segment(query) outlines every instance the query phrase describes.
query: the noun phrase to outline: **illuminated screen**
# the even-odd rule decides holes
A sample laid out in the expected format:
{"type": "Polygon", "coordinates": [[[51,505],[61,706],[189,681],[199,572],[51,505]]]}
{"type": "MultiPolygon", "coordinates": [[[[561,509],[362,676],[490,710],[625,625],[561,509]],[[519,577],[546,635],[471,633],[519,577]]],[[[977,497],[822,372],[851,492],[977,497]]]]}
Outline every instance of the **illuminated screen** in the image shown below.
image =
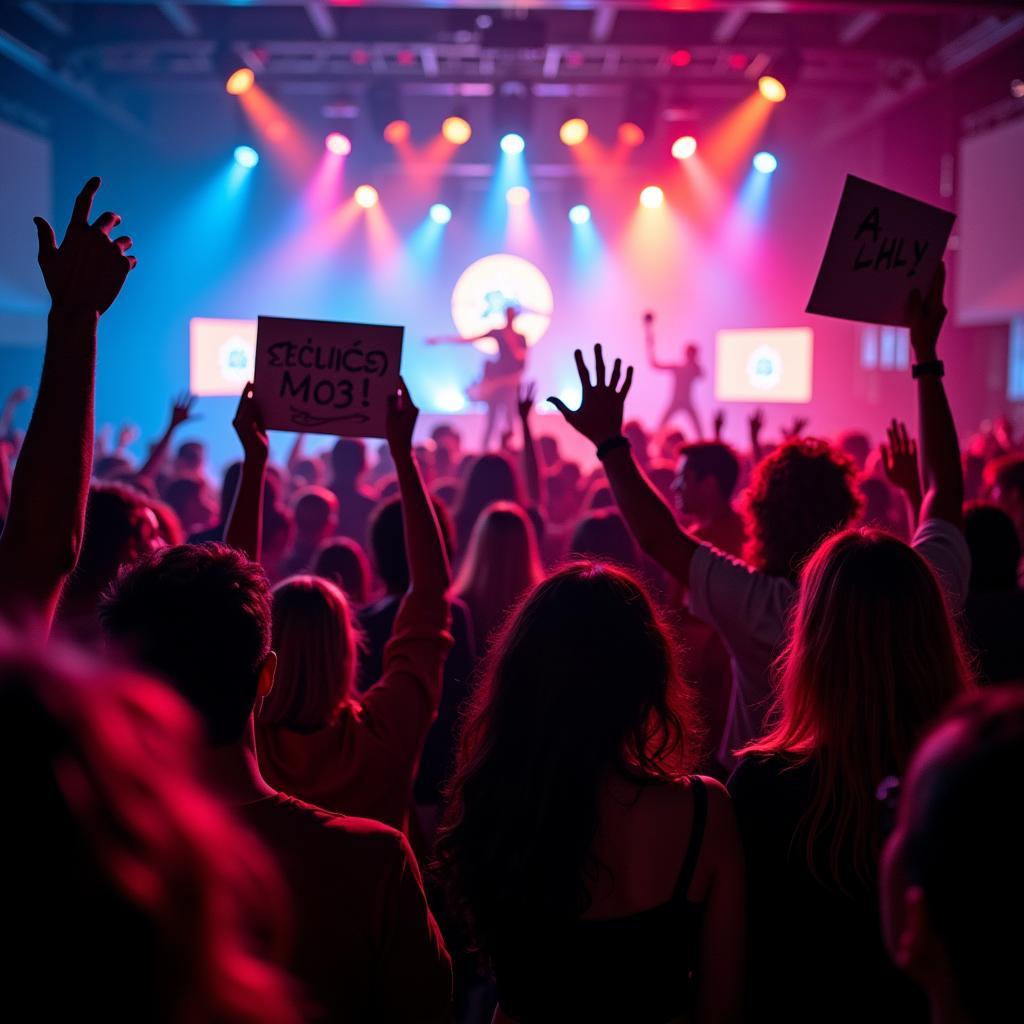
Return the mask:
{"type": "Polygon", "coordinates": [[[192,318],[189,325],[190,345],[190,391],[194,396],[238,396],[244,384],[253,379],[257,330],[257,321],[207,318],[192,318]]]}
{"type": "MultiPolygon", "coordinates": [[[[475,261],[461,274],[453,290],[451,305],[453,321],[461,336],[465,338],[484,334],[505,324],[507,307],[511,305],[520,309],[513,326],[525,336],[528,345],[533,346],[548,329],[554,305],[551,287],[542,272],[526,259],[508,254],[494,254],[475,261]]],[[[475,343],[478,349],[489,354],[497,353],[497,343],[489,338],[475,343]]]]}
{"type": "Polygon", "coordinates": [[[813,332],[810,328],[790,328],[786,329],[734,329],[718,331],[716,335],[715,400],[726,401],[805,403],[811,401],[813,332]]]}

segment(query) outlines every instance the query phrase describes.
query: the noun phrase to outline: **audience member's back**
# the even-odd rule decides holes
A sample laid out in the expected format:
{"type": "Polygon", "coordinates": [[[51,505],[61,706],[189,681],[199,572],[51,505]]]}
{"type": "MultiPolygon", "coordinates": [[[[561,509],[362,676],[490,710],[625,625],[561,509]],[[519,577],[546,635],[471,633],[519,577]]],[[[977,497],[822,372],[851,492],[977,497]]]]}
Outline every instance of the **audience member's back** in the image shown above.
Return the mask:
{"type": "Polygon", "coordinates": [[[264,571],[234,550],[216,544],[162,549],[123,572],[105,603],[101,615],[108,633],[143,663],[172,682],[199,712],[205,724],[213,782],[274,852],[290,886],[296,914],[294,970],[322,1011],[316,1019],[429,1021],[442,1015],[450,997],[450,970],[447,955],[426,905],[415,860],[402,835],[379,823],[333,815],[272,790],[259,775],[252,747],[252,711],[257,698],[271,694],[277,660],[271,649],[271,592],[264,571]]]}
{"type": "Polygon", "coordinates": [[[337,524],[337,534],[351,538],[361,545],[366,545],[368,523],[376,502],[375,495],[361,482],[366,469],[366,448],[362,439],[340,438],[331,453],[332,488],[339,501],[337,524]]]}
{"type": "Polygon", "coordinates": [[[965,507],[964,527],[966,540],[971,553],[971,576],[965,615],[967,637],[979,660],[979,676],[984,683],[1024,679],[1024,589],[1019,584],[1018,569],[1021,559],[1021,545],[1011,517],[997,505],[973,501],[965,507]]]}

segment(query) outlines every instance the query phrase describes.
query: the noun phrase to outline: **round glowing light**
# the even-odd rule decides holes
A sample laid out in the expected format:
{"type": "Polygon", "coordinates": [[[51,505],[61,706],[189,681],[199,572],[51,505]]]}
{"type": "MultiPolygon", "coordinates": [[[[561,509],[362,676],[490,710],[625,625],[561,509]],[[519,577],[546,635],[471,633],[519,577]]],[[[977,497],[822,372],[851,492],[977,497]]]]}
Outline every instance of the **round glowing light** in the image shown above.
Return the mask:
{"type": "Polygon", "coordinates": [[[388,123],[383,130],[383,137],[389,144],[396,145],[403,143],[409,139],[411,133],[411,129],[409,123],[402,119],[397,119],[388,123]]]}
{"type": "Polygon", "coordinates": [[[622,144],[631,148],[635,148],[643,143],[645,139],[645,134],[641,127],[635,123],[627,121],[620,124],[618,130],[618,139],[622,144]]]}
{"type": "Polygon", "coordinates": [[[567,146],[576,146],[582,143],[589,136],[589,124],[582,118],[574,117],[565,121],[560,127],[559,136],[562,142],[567,146]]]}
{"type": "Polygon", "coordinates": [[[443,121],[441,131],[445,140],[454,145],[462,145],[469,141],[473,131],[467,120],[460,116],[450,116],[443,121]]]}
{"type": "Polygon", "coordinates": [[[361,207],[368,210],[378,204],[379,198],[378,192],[373,186],[364,184],[357,187],[354,193],[355,202],[361,207]]]}
{"type": "Polygon", "coordinates": [[[237,164],[245,168],[253,168],[258,164],[260,158],[258,153],[253,147],[246,145],[240,145],[234,149],[234,159],[237,164]]]}
{"type": "Polygon", "coordinates": [[[1010,89],[1012,97],[1019,99],[1024,98],[1024,79],[1016,78],[1011,81],[1010,89]]]}
{"type": "Polygon", "coordinates": [[[530,199],[530,194],[529,189],[521,185],[517,185],[509,188],[506,193],[506,202],[511,206],[521,206],[527,204],[530,199]]]}
{"type": "Polygon", "coordinates": [[[514,155],[522,153],[525,148],[525,141],[522,136],[516,133],[508,133],[501,138],[500,143],[500,147],[505,154],[514,155]]]}
{"type": "Polygon", "coordinates": [[[588,223],[591,219],[591,212],[589,207],[584,204],[577,204],[571,208],[568,215],[571,222],[576,225],[582,225],[588,223]]]}
{"type": "MultiPolygon", "coordinates": [[[[524,335],[528,345],[535,345],[549,327],[554,305],[551,287],[544,275],[535,265],[520,257],[507,254],[495,254],[484,257],[470,265],[459,278],[452,293],[451,309],[454,325],[462,337],[477,337],[505,324],[507,306],[516,306],[520,311],[515,319],[515,329],[524,335]]],[[[474,344],[477,349],[489,354],[497,353],[497,343],[491,339],[486,338],[474,344]]]]}
{"type": "Polygon", "coordinates": [[[698,146],[696,138],[691,135],[685,135],[678,138],[674,141],[671,150],[671,155],[676,159],[682,161],[690,158],[696,153],[698,146]]]}
{"type": "Polygon", "coordinates": [[[753,165],[754,169],[763,174],[770,174],[774,172],[778,165],[778,160],[773,154],[767,151],[760,151],[753,158],[753,165]]]}
{"type": "Polygon", "coordinates": [[[772,103],[779,103],[786,99],[787,91],[785,87],[780,80],[770,75],[762,75],[758,81],[758,88],[762,97],[772,103]]]}
{"type": "Polygon", "coordinates": [[[254,84],[255,80],[254,72],[249,67],[241,67],[233,72],[228,78],[225,85],[226,91],[232,95],[241,95],[249,91],[254,84]]]}
{"type": "Polygon", "coordinates": [[[448,223],[452,217],[452,211],[446,204],[440,203],[436,203],[431,206],[429,213],[431,220],[435,223],[443,225],[448,223]]]}
{"type": "Polygon", "coordinates": [[[325,139],[325,147],[331,153],[338,156],[346,156],[351,153],[352,147],[351,143],[348,137],[339,132],[330,132],[325,139]]]}
{"type": "Polygon", "coordinates": [[[691,63],[692,59],[692,54],[687,49],[680,49],[673,52],[670,58],[670,63],[673,67],[680,68],[685,67],[691,63]]]}
{"type": "Polygon", "coordinates": [[[455,387],[446,387],[438,390],[434,396],[434,403],[438,410],[451,413],[458,412],[465,408],[466,404],[466,399],[464,393],[455,387]]]}
{"type": "Polygon", "coordinates": [[[640,194],[640,202],[643,207],[650,209],[654,209],[660,207],[664,202],[664,192],[660,187],[651,185],[644,188],[640,194]]]}

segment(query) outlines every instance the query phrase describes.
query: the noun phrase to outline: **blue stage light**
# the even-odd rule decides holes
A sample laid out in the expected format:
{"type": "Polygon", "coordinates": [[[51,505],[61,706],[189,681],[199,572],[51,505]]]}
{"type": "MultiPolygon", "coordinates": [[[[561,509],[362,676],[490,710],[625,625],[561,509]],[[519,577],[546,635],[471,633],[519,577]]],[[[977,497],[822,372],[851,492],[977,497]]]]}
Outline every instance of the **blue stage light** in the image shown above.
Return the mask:
{"type": "Polygon", "coordinates": [[[443,225],[448,223],[452,217],[452,211],[448,206],[442,203],[436,203],[431,206],[429,213],[431,220],[438,224],[443,225]]]}
{"type": "Polygon", "coordinates": [[[753,167],[759,172],[765,174],[770,174],[774,172],[778,165],[778,160],[773,154],[767,151],[759,151],[753,158],[753,167]]]}
{"type": "Polygon", "coordinates": [[[234,151],[234,159],[237,164],[246,168],[254,168],[258,163],[260,158],[258,153],[253,147],[246,145],[239,145],[234,151]]]}
{"type": "Polygon", "coordinates": [[[582,225],[588,223],[591,219],[591,212],[589,207],[584,204],[578,204],[571,208],[568,215],[571,222],[576,225],[582,225]]]}
{"type": "Polygon", "coordinates": [[[525,148],[525,142],[522,136],[516,133],[508,133],[501,138],[500,145],[503,152],[509,155],[514,155],[522,153],[525,148]]]}

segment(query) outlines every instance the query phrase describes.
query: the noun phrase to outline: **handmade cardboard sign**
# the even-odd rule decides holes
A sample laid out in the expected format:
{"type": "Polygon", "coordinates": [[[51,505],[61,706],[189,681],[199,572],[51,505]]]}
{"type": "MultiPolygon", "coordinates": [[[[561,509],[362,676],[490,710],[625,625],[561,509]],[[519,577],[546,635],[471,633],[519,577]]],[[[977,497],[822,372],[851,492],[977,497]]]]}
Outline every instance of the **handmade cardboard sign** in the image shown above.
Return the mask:
{"type": "Polygon", "coordinates": [[[956,216],[937,207],[848,174],[819,273],[806,310],[810,313],[886,325],[908,326],[906,311],[908,297],[915,287],[925,294],[937,269],[956,216]]]}
{"type": "Polygon", "coordinates": [[[387,399],[398,387],[404,328],[400,327],[268,317],[259,317],[255,361],[254,392],[265,428],[358,437],[384,437],[387,399]]]}

